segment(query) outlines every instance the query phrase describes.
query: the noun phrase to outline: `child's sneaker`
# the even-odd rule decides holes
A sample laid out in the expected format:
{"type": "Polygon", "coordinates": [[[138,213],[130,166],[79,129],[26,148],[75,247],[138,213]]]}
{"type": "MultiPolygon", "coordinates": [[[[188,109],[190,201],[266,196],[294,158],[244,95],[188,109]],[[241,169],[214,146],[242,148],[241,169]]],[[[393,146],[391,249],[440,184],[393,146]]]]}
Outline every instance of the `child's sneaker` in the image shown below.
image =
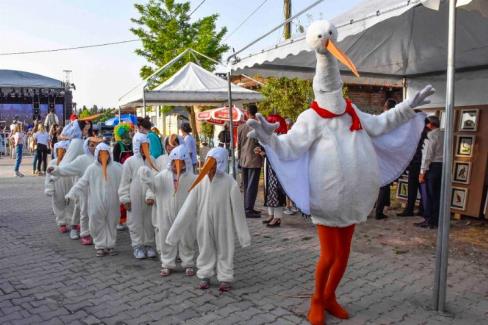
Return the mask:
{"type": "Polygon", "coordinates": [[[206,278],[203,279],[202,278],[199,284],[199,288],[203,290],[205,290],[209,288],[210,286],[210,279],[206,278]]]}
{"type": "Polygon", "coordinates": [[[149,258],[154,258],[157,256],[156,249],[155,251],[154,247],[150,246],[146,246],[146,256],[149,258]]]}
{"type": "Polygon", "coordinates": [[[195,273],[193,267],[189,267],[185,269],[185,273],[187,277],[188,276],[190,277],[195,275],[195,273]]]}
{"type": "Polygon", "coordinates": [[[170,275],[171,274],[171,270],[168,268],[161,268],[160,275],[162,277],[166,277],[170,275]]]}
{"type": "Polygon", "coordinates": [[[133,252],[135,258],[138,259],[142,259],[146,258],[146,256],[143,248],[138,246],[136,247],[134,247],[134,251],[133,252]]]}
{"type": "Polygon", "coordinates": [[[80,238],[81,245],[92,245],[93,243],[92,237],[89,235],[85,236],[84,236],[80,238]]]}
{"type": "Polygon", "coordinates": [[[230,291],[232,287],[231,284],[232,283],[226,282],[221,282],[219,287],[219,291],[222,292],[226,292],[230,291]]]}
{"type": "Polygon", "coordinates": [[[70,231],[70,239],[74,240],[78,240],[80,238],[79,234],[79,230],[78,225],[76,225],[72,227],[70,231]]]}
{"type": "Polygon", "coordinates": [[[63,233],[63,234],[68,232],[69,230],[68,226],[66,225],[62,225],[60,226],[59,227],[59,232],[63,233]]]}

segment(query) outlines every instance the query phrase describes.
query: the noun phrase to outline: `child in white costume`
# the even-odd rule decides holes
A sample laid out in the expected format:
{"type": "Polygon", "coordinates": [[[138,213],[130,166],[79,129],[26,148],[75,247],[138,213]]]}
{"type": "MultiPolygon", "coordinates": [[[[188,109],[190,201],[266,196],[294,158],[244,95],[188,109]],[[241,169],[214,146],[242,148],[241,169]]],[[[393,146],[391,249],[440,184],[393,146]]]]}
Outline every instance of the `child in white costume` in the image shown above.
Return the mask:
{"type": "MultiPolygon", "coordinates": [[[[56,219],[56,223],[61,233],[67,233],[69,229],[68,225],[70,222],[73,214],[74,206],[73,202],[66,202],[64,196],[70,189],[73,184],[73,178],[64,178],[55,177],[49,174],[46,174],[45,181],[45,195],[52,197],[52,206],[56,219]]],[[[55,144],[54,149],[55,158],[49,164],[49,168],[59,166],[65,155],[68,149],[69,141],[60,141],[55,144]]]]}
{"type": "Polygon", "coordinates": [[[161,264],[162,266],[160,275],[164,277],[170,275],[170,270],[176,267],[176,257],[179,255],[182,267],[186,269],[185,273],[189,276],[194,276],[195,232],[194,225],[192,225],[185,231],[183,236],[176,246],[172,246],[165,243],[167,235],[179,211],[188,195],[189,190],[196,177],[192,172],[192,165],[188,150],[185,145],[179,145],[170,152],[169,157],[170,161],[164,169],[154,177],[151,171],[146,166],[139,169],[141,180],[149,189],[146,195],[146,203],[153,205],[153,224],[155,228],[156,243],[161,255],[161,264]]]}
{"type": "Polygon", "coordinates": [[[116,227],[119,215],[119,205],[118,192],[122,171],[122,166],[113,160],[110,154],[110,148],[106,143],[101,143],[96,146],[95,154],[96,160],[88,167],[83,175],[72,188],[66,196],[66,199],[74,199],[83,195],[88,189],[88,203],[89,229],[92,234],[97,256],[102,256],[112,254],[115,246],[117,232],[116,227]]]}
{"type": "Polygon", "coordinates": [[[242,195],[235,180],[225,172],[227,167],[228,151],[223,148],[214,148],[208,153],[206,162],[194,183],[188,197],[179,212],[166,238],[166,243],[175,246],[192,223],[196,222],[196,235],[200,253],[197,259],[198,270],[197,275],[201,280],[200,289],[207,289],[210,283],[210,279],[215,273],[216,269],[221,291],[227,291],[231,288],[230,284],[234,278],[234,271],[233,267],[235,232],[242,247],[250,246],[250,235],[246,221],[242,195]]]}
{"type": "Polygon", "coordinates": [[[127,208],[128,218],[127,223],[134,252],[134,258],[141,259],[148,257],[153,258],[157,256],[154,246],[155,245],[154,228],[152,224],[152,208],[145,203],[146,186],[142,185],[138,172],[139,168],[143,166],[147,166],[157,171],[154,160],[150,155],[149,150],[149,140],[145,134],[138,132],[133,136],[133,155],[126,160],[123,165],[122,177],[118,191],[120,202],[127,208]]]}
{"type": "MultiPolygon", "coordinates": [[[[83,148],[84,154],[79,156],[72,161],[62,166],[54,166],[47,169],[48,173],[54,176],[69,177],[74,177],[81,178],[88,167],[90,165],[94,162],[94,154],[97,144],[101,142],[101,138],[90,137],[84,141],[83,148]]],[[[80,240],[82,245],[92,245],[92,239],[89,232],[89,223],[87,207],[87,200],[88,194],[86,190],[84,194],[79,196],[78,202],[80,209],[80,240]]]]}

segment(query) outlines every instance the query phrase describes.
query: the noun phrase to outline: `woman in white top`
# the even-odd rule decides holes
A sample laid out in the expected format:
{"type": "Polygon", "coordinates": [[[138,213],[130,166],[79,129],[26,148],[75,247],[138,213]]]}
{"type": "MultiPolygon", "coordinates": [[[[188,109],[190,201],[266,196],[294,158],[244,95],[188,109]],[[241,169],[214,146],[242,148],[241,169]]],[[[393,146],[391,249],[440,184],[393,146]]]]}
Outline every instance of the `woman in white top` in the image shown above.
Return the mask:
{"type": "Polygon", "coordinates": [[[15,176],[19,177],[23,177],[24,175],[23,174],[19,172],[20,164],[21,164],[22,158],[23,147],[25,139],[25,135],[22,130],[22,124],[18,123],[15,128],[12,137],[14,143],[16,155],[16,160],[14,172],[15,172],[15,176]]]}
{"type": "Polygon", "coordinates": [[[49,141],[49,134],[46,130],[43,124],[39,124],[37,131],[34,135],[34,142],[37,146],[37,174],[40,176],[45,175],[47,166],[47,160],[49,141]],[[42,173],[41,170],[41,162],[42,164],[42,173]]]}

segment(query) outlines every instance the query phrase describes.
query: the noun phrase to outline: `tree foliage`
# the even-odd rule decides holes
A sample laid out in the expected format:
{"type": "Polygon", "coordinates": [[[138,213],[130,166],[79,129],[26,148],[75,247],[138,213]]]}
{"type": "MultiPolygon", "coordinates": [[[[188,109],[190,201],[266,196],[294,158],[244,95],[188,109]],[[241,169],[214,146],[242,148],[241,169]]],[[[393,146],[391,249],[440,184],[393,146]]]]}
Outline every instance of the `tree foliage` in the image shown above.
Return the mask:
{"type": "MultiPolygon", "coordinates": [[[[140,71],[141,78],[146,78],[154,72],[155,68],[163,66],[187,48],[191,48],[219,61],[224,53],[230,48],[226,45],[222,44],[222,40],[227,31],[225,27],[217,31],[216,26],[217,14],[204,17],[192,22],[189,15],[190,5],[188,1],[178,3],[174,0],[150,0],[145,4],[138,4],[134,5],[140,16],[139,18],[132,18],[131,21],[136,24],[136,27],[129,29],[142,40],[142,48],[136,50],[136,54],[145,58],[150,65],[144,65],[140,71]]],[[[162,82],[189,61],[195,61],[195,57],[189,55],[168,69],[158,81],[162,82]]],[[[209,70],[213,70],[215,63],[205,59],[198,58],[200,65],[209,70]]]]}
{"type": "Polygon", "coordinates": [[[85,118],[91,115],[92,115],[89,109],[85,106],[83,106],[83,107],[79,114],[78,115],[79,118],[85,118]]]}
{"type": "Polygon", "coordinates": [[[314,97],[311,80],[303,80],[295,78],[291,79],[286,77],[276,78],[272,77],[267,79],[266,83],[262,86],[261,91],[265,98],[266,99],[258,104],[259,111],[264,115],[276,113],[282,116],[296,120],[299,114],[308,108],[314,97]]]}

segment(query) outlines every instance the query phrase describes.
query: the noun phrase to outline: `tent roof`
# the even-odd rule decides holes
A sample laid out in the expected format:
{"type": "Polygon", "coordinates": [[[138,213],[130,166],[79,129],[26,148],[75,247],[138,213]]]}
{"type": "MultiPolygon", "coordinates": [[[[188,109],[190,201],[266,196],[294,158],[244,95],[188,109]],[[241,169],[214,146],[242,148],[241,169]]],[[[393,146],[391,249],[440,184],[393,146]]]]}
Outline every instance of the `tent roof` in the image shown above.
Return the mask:
{"type": "MultiPolygon", "coordinates": [[[[228,99],[228,85],[227,81],[215,75],[194,63],[189,62],[171,77],[153,90],[145,90],[145,100],[147,105],[161,105],[165,104],[180,105],[192,105],[205,104],[212,105],[225,103],[228,99]]],[[[232,93],[233,101],[238,102],[254,102],[262,100],[262,96],[260,93],[232,84],[232,93]]],[[[142,106],[142,85],[119,100],[120,107],[128,107],[133,106],[138,107],[142,106]]]]}
{"type": "MultiPolygon", "coordinates": [[[[447,58],[447,29],[448,23],[447,2],[443,0],[365,0],[355,7],[330,21],[339,29],[339,45],[350,57],[363,77],[399,79],[403,77],[411,77],[429,73],[442,73],[445,69],[447,58]]],[[[233,65],[231,69],[237,73],[269,75],[285,74],[289,76],[308,77],[313,76],[316,61],[314,53],[307,46],[303,34],[289,41],[278,45],[273,48],[249,55],[233,65]]],[[[467,69],[488,65],[488,2],[481,0],[458,0],[458,5],[465,5],[458,10],[457,21],[457,40],[456,67],[467,69]]]]}
{"type": "Polygon", "coordinates": [[[13,70],[0,69],[0,87],[23,88],[63,88],[63,82],[58,80],[37,74],[32,73],[23,71],[13,70]]]}

